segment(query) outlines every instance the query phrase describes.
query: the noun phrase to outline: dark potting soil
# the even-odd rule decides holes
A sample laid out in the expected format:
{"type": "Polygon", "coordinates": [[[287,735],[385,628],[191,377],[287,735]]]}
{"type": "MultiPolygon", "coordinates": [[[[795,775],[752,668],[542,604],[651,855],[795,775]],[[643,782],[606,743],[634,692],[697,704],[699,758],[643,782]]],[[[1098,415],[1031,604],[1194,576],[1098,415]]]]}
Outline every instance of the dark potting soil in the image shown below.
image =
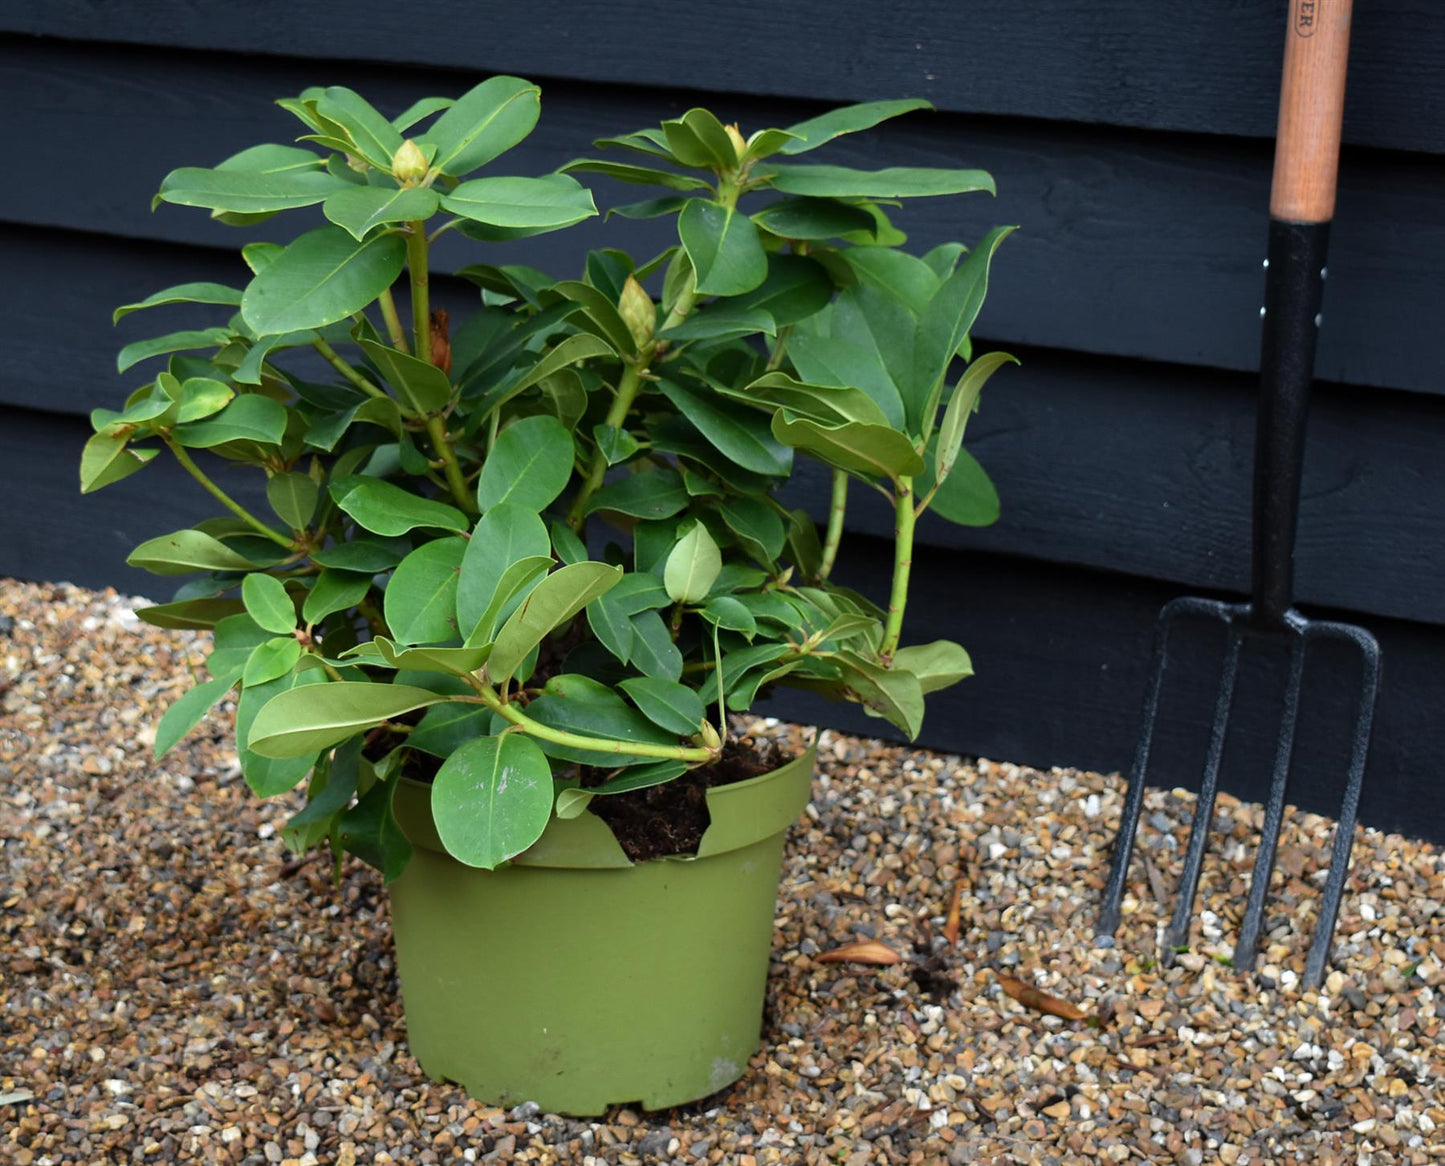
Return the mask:
{"type": "MultiPolygon", "coordinates": [[[[592,799],[588,809],[606,822],[629,859],[635,862],[672,855],[695,854],[710,821],[706,793],[709,788],[741,782],[774,771],[787,761],[774,740],[743,737],[728,739],[717,762],[690,771],[675,780],[656,786],[592,799]]],[[[599,784],[608,775],[605,771],[583,770],[582,785],[599,784]]]]}

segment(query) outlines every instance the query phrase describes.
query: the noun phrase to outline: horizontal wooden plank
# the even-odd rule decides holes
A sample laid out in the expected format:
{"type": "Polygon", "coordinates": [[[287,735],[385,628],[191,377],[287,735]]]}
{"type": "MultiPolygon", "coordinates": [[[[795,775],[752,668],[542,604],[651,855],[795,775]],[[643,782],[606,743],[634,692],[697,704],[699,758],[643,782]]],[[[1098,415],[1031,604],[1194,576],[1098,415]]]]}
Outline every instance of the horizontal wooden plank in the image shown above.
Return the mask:
{"type": "MultiPolygon", "coordinates": [[[[1264,144],[930,115],[899,122],[893,134],[842,140],[831,155],[846,165],[978,165],[995,172],[1001,196],[921,200],[904,218],[919,250],[951,237],[972,240],[1000,220],[1023,225],[1001,253],[981,330],[1004,341],[1234,369],[1256,367],[1270,159],[1264,144]]],[[[167,206],[151,214],[148,203],[161,177],[175,165],[213,162],[250,143],[295,135],[295,122],[269,100],[320,79],[355,83],[388,109],[399,109],[422,92],[458,88],[464,80],[413,71],[340,69],[215,55],[101,54],[90,47],[12,41],[0,47],[0,102],[31,112],[12,127],[13,149],[32,173],[67,176],[63,180],[0,185],[0,221],[234,247],[246,234],[213,223],[203,212],[167,206]]],[[[1322,379],[1435,393],[1445,391],[1445,354],[1430,342],[1445,262],[1445,159],[1358,151],[1346,155],[1318,366],[1322,379]]],[[[643,126],[681,106],[627,90],[549,86],[542,126],[502,164],[517,172],[542,172],[583,151],[598,132],[643,126]]],[[[577,270],[579,249],[609,243],[649,254],[668,243],[669,223],[613,221],[491,249],[450,235],[437,260],[444,267],[491,256],[532,262],[560,273],[577,270]]],[[[755,126],[770,112],[802,116],[801,104],[774,111],[754,100],[728,100],[721,112],[755,126]]],[[[638,188],[598,182],[599,204],[610,205],[639,198],[638,188]]],[[[30,252],[58,265],[53,246],[35,241],[30,252]]],[[[320,222],[319,211],[307,211],[287,221],[320,222]]]]}
{"type": "MultiPolygon", "coordinates": [[[[999,552],[1120,571],[1195,587],[1244,588],[1248,583],[1248,523],[1254,387],[1248,376],[1020,348],[1024,365],[1000,372],[970,430],[970,446],[995,477],[1005,504],[1004,519],[992,529],[971,531],[929,517],[921,536],[936,545],[999,552]]],[[[1445,401],[1413,394],[1371,393],[1330,385],[1318,394],[1307,461],[1298,554],[1301,601],[1445,624],[1445,590],[1420,583],[1445,576],[1445,544],[1438,527],[1445,497],[1445,401]]],[[[226,309],[170,308],[136,315],[111,330],[109,308],[157,285],[209,278],[234,279],[236,266],[215,266],[219,254],[195,248],[69,238],[72,246],[56,248],[45,238],[9,238],[0,230],[0,246],[17,259],[15,278],[0,281],[0,313],[12,326],[0,402],[69,413],[114,406],[148,375],[144,366],[118,378],[113,354],[122,340],[224,320],[226,309]],[[151,283],[135,285],[139,270],[151,273],[151,283]]],[[[849,519],[856,529],[886,532],[893,522],[881,498],[859,489],[849,519]]],[[[827,486],[820,466],[805,462],[797,496],[816,513],[825,514],[827,486]]],[[[458,316],[475,300],[469,285],[438,281],[438,300],[458,316]]]]}
{"type": "MultiPolygon", "coordinates": [[[[1036,765],[1074,765],[1109,771],[1128,763],[1137,726],[1153,616],[1173,590],[1120,575],[1052,567],[986,553],[931,549],[920,553],[906,625],[907,641],[954,638],[970,649],[978,676],[931,698],[921,741],[930,746],[1036,765]]],[[[0,413],[0,451],[10,487],[0,525],[0,576],[68,581],[159,599],[169,598],[169,582],[123,567],[124,554],[146,537],[191,523],[213,509],[174,465],[160,465],[86,499],[77,495],[73,460],[86,431],[76,418],[10,408],[0,413]]],[[[1434,777],[1437,759],[1445,750],[1445,675],[1439,667],[1445,636],[1440,628],[1372,618],[1367,621],[1383,642],[1386,662],[1362,818],[1380,827],[1445,839],[1445,795],[1434,777]]],[[[1337,741],[1352,695],[1348,661],[1311,660],[1294,800],[1325,813],[1335,812],[1342,769],[1337,741]]],[[[1170,673],[1186,683],[1166,700],[1153,783],[1167,787],[1197,783],[1199,738],[1209,705],[1211,667],[1199,648],[1176,662],[1170,673]]],[[[1252,655],[1237,709],[1237,734],[1224,771],[1224,786],[1245,797],[1260,798],[1272,740],[1275,702],[1254,698],[1263,670],[1252,655]]],[[[788,694],[764,710],[877,735],[889,733],[887,724],[861,716],[855,709],[788,694]]],[[[849,537],[840,577],[877,597],[886,593],[887,546],[865,536],[849,537]]],[[[225,485],[260,508],[254,484],[239,476],[225,485]]]]}
{"type": "MultiPolygon", "coordinates": [[[[947,0],[920,0],[901,10],[869,0],[739,0],[723,5],[660,4],[650,0],[570,0],[527,9],[489,10],[484,18],[461,0],[430,0],[402,5],[366,0],[348,5],[344,19],[323,0],[240,5],[213,0],[154,0],[141,7],[73,0],[49,0],[45,4],[9,5],[0,15],[3,30],[67,38],[320,59],[402,62],[610,83],[751,93],[838,101],[918,94],[949,110],[1225,134],[1270,136],[1274,128],[1286,3],[1165,5],[1152,0],[1032,0],[975,0],[964,8],[947,0]]],[[[1445,151],[1445,32],[1428,0],[1381,0],[1357,7],[1345,129],[1348,141],[1416,150],[1445,151]]]]}

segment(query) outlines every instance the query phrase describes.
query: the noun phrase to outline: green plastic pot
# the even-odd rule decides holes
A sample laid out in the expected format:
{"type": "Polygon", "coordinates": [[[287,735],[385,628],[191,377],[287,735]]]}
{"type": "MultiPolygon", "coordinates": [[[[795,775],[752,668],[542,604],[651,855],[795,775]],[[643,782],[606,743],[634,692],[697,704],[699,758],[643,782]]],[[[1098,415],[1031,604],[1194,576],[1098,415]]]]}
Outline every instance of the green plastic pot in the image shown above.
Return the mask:
{"type": "Polygon", "coordinates": [[[416,851],[390,892],[399,971],[410,1048],[429,1077],[459,1082],[477,1101],[509,1106],[532,1100],[551,1112],[594,1116],[619,1103],[655,1110],[706,1097],[740,1078],[758,1045],[785,832],[808,802],[815,758],[814,747],[772,773],[707,791],[711,822],[696,855],[630,863],[605,822],[588,812],[570,820],[553,819],[536,845],[492,873],[462,865],[443,852],[430,814],[430,786],[405,780],[398,785],[393,810],[416,851]]]}

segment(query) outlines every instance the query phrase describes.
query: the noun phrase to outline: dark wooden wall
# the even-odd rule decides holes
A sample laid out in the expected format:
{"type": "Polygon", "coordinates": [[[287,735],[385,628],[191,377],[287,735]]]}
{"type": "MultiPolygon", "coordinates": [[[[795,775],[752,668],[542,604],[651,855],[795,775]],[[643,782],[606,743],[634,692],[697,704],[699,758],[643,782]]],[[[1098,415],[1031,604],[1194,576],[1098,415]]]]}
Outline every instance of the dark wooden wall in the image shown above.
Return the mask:
{"type": "MultiPolygon", "coordinates": [[[[837,145],[830,158],[848,165],[978,165],[995,173],[999,197],[927,201],[905,223],[919,248],[1009,221],[1024,227],[1003,249],[978,333],[1024,358],[991,386],[970,443],[998,482],[1005,513],[996,528],[967,531],[930,519],[909,634],[960,638],[974,653],[979,676],[932,701],[924,743],[1031,763],[1121,768],[1131,755],[1154,611],[1180,590],[1238,593],[1248,582],[1248,496],[1263,243],[1285,4],[1134,0],[925,0],[905,7],[855,0],[715,4],[577,0],[530,6],[427,0],[407,4],[274,2],[56,0],[0,8],[0,101],[9,110],[0,198],[0,455],[9,503],[0,518],[0,573],[156,592],[161,584],[122,565],[135,542],[204,513],[203,501],[156,469],[82,502],[74,468],[91,407],[115,404],[128,385],[114,374],[114,349],[154,326],[142,316],[111,330],[109,308],[174,281],[239,278],[235,233],[183,208],[148,209],[157,181],[174,165],[209,164],[248,144],[295,134],[271,99],[317,83],[352,84],[386,109],[505,70],[542,83],[545,109],[539,130],[512,157],[519,173],[539,172],[584,151],[591,136],[636,128],[700,102],[748,126],[787,123],[843,101],[925,95],[939,108],[837,145]]],[[[1438,338],[1445,283],[1445,30],[1429,0],[1381,0],[1358,8],[1342,163],[1299,540],[1301,605],[1367,624],[1385,644],[1385,679],[1363,815],[1375,824],[1445,838],[1445,793],[1434,776],[1445,747],[1445,364],[1438,338]]],[[[1337,736],[1354,678],[1347,662],[1322,657],[1312,669],[1310,704],[1322,727],[1307,733],[1295,799],[1330,812],[1342,764],[1337,736]]],[[[1225,784],[1257,795],[1277,697],[1264,673],[1245,704],[1225,784]]],[[[1199,720],[1182,697],[1169,705],[1160,784],[1193,784],[1199,720]]],[[[887,515],[861,504],[853,518],[853,577],[869,588],[887,515]]],[[[575,233],[512,245],[509,255],[562,272],[579,242],[575,233]]],[[[788,698],[777,711],[877,731],[880,723],[788,698]]],[[[639,251],[663,242],[656,225],[612,222],[639,251]]],[[[800,498],[819,505],[824,483],[814,475],[796,486],[800,498]]],[[[439,257],[443,269],[466,262],[460,247],[439,257]]]]}

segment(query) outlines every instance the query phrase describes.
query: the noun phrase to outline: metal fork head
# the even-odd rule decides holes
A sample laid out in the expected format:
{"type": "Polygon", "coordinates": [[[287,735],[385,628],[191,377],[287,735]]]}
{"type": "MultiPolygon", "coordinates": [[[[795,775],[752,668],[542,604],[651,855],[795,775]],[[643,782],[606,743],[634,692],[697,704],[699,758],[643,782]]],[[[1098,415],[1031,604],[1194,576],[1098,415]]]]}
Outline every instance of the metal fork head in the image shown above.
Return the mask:
{"type": "Polygon", "coordinates": [[[1311,642],[1329,639],[1344,641],[1358,650],[1361,661],[1361,681],[1352,728],[1349,769],[1304,979],[1305,987],[1317,987],[1322,980],[1346,879],[1379,682],[1380,652],[1374,637],[1360,626],[1306,618],[1291,608],[1277,621],[1263,621],[1252,604],[1183,596],[1165,605],[1157,622],[1150,679],[1115,852],[1099,918],[1098,933],[1111,935],[1117,930],[1129,863],[1141,811],[1169,655],[1170,631],[1180,618],[1208,618],[1224,624],[1226,641],[1202,778],[1173,915],[1164,933],[1162,947],[1166,958],[1187,941],[1217,793],[1219,772],[1227,739],[1242,646],[1246,638],[1280,640],[1289,646],[1289,673],[1278,731],[1264,824],[1233,964],[1247,971],[1254,965],[1282,823],[1286,792],[1292,763],[1307,648],[1311,642]]]}

